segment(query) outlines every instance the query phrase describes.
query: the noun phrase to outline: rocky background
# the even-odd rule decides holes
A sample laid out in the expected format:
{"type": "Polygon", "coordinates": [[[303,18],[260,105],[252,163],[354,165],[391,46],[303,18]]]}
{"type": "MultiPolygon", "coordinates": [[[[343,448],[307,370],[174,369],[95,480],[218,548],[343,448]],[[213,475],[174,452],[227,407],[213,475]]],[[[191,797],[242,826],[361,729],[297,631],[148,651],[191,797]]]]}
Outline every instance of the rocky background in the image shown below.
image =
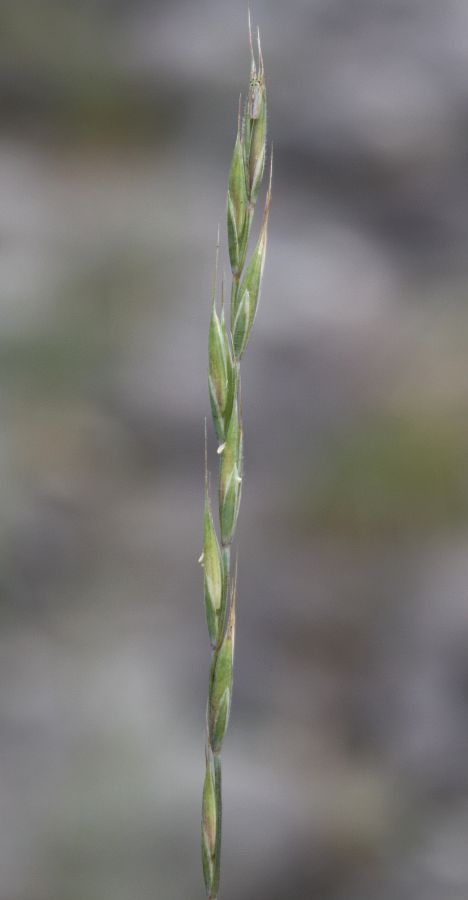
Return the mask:
{"type": "MultiPolygon", "coordinates": [[[[240,582],[235,694],[225,760],[224,900],[466,900],[468,893],[468,252],[468,6],[464,0],[256,0],[252,15],[262,28],[276,160],[271,235],[261,306],[244,367],[246,471],[239,531],[240,582]]],[[[0,7],[0,469],[2,496],[0,527],[0,900],[202,900],[198,821],[203,770],[203,722],[209,659],[199,566],[203,495],[203,417],[207,415],[206,344],[217,221],[222,225],[239,92],[245,89],[249,63],[245,3],[229,0],[33,0],[2,0],[0,7]]]]}

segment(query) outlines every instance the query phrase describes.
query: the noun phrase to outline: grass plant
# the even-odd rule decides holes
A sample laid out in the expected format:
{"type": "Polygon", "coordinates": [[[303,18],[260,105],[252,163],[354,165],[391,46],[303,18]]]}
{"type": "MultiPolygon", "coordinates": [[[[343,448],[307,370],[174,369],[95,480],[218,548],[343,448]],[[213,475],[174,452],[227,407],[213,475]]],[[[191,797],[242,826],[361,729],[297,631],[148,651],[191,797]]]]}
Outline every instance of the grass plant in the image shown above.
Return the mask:
{"type": "Polygon", "coordinates": [[[249,16],[251,67],[248,94],[243,107],[240,99],[236,138],[229,177],[227,199],[227,234],[231,272],[230,321],[225,320],[224,277],[221,284],[221,308],[218,312],[218,270],[219,236],[209,332],[208,379],[212,419],[218,444],[219,468],[218,495],[218,527],[213,514],[207,458],[207,438],[205,429],[205,487],[204,546],[200,559],[204,572],[204,594],[207,624],[212,651],[206,718],[206,765],[202,806],[202,864],[208,900],[217,900],[219,893],[222,819],[221,751],[228,724],[232,696],[236,606],[237,560],[233,566],[231,560],[243,484],[243,437],[240,364],[247,347],[257,311],[266,253],[268,224],[271,199],[272,153],[270,159],[270,177],[258,239],[247,264],[252,226],[265,166],[267,109],[264,66],[259,35],[257,31],[257,53],[254,52],[249,16]]]}

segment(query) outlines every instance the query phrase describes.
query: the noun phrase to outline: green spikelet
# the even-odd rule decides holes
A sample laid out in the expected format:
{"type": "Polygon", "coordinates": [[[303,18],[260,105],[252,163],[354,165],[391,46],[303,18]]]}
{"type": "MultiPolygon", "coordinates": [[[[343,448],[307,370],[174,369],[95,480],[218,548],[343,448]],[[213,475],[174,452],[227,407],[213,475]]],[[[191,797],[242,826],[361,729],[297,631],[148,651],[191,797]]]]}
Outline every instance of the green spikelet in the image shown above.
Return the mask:
{"type": "Polygon", "coordinates": [[[237,274],[242,267],[245,256],[248,233],[248,196],[247,191],[243,141],[241,131],[240,116],[239,114],[237,135],[233,155],[230,173],[227,200],[227,227],[230,262],[233,275],[237,274]]]}
{"type": "Polygon", "coordinates": [[[215,660],[209,702],[209,725],[210,743],[214,753],[219,753],[223,742],[229,719],[232,693],[235,626],[235,595],[233,595],[226,631],[215,660]]]}
{"type": "Polygon", "coordinates": [[[237,393],[238,382],[237,375],[237,370],[233,356],[231,345],[231,341],[227,331],[224,314],[224,303],[223,306],[221,320],[221,326],[223,334],[224,343],[226,358],[227,380],[227,389],[226,402],[224,410],[223,422],[224,426],[223,433],[223,440],[227,433],[230,421],[234,403],[237,393]]]}
{"type": "Polygon", "coordinates": [[[205,883],[207,894],[209,894],[213,884],[215,855],[216,851],[217,825],[217,809],[215,785],[215,774],[212,750],[208,747],[206,753],[206,768],[203,792],[202,809],[202,858],[205,883]]]}
{"type": "Polygon", "coordinates": [[[209,372],[208,377],[211,409],[216,432],[220,442],[224,441],[224,429],[225,413],[229,390],[226,331],[223,327],[216,310],[215,304],[213,302],[209,333],[209,372]]]}
{"type": "Polygon", "coordinates": [[[271,199],[272,158],[271,156],[270,181],[265,206],[262,224],[258,241],[247,269],[238,291],[233,296],[233,301],[231,307],[231,325],[233,333],[233,342],[235,358],[240,360],[246,348],[256,315],[260,293],[266,255],[268,232],[268,227],[271,199]]]}
{"type": "Polygon", "coordinates": [[[258,119],[254,120],[252,127],[249,161],[250,191],[251,202],[256,201],[263,177],[266,155],[266,92],[263,84],[259,88],[261,98],[260,103],[260,111],[258,119]]]}
{"type": "Polygon", "coordinates": [[[222,559],[214,524],[208,490],[206,487],[205,496],[204,539],[203,559],[204,575],[204,589],[205,605],[208,629],[211,643],[214,647],[218,640],[218,620],[222,605],[223,591],[223,568],[222,559]]]}
{"type": "Polygon", "coordinates": [[[267,112],[265,74],[259,32],[257,32],[258,54],[258,66],[255,58],[249,16],[249,32],[251,55],[251,70],[248,97],[245,107],[242,130],[243,134],[244,166],[248,194],[251,207],[255,204],[262,181],[266,156],[267,112]]]}
{"type": "Polygon", "coordinates": [[[247,343],[251,328],[252,323],[251,318],[251,312],[250,293],[248,289],[244,289],[241,295],[240,301],[238,305],[233,325],[233,343],[234,353],[237,359],[241,359],[247,343]]]}
{"type": "Polygon", "coordinates": [[[224,546],[230,543],[236,526],[241,494],[242,476],[242,429],[239,417],[239,408],[236,400],[234,405],[224,447],[221,456],[219,497],[221,534],[221,539],[224,546]]]}

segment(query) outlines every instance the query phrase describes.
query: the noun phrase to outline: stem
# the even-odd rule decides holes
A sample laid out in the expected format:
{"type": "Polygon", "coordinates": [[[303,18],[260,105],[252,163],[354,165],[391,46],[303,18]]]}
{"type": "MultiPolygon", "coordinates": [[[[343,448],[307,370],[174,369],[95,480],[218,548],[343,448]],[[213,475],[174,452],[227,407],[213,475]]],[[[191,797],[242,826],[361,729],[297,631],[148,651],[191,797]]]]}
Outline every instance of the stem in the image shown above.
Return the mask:
{"type": "Polygon", "coordinates": [[[220,754],[214,754],[215,781],[216,810],[217,820],[216,852],[215,867],[215,871],[213,885],[213,900],[216,900],[219,890],[221,855],[222,825],[222,775],[220,754]]]}

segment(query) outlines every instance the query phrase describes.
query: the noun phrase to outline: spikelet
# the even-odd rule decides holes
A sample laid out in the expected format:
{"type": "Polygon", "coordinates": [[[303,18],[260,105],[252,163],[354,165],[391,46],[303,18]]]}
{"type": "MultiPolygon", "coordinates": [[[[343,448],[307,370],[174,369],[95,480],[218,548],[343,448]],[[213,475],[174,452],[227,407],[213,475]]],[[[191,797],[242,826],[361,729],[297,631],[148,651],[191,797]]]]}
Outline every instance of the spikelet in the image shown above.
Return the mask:
{"type": "Polygon", "coordinates": [[[238,126],[230,173],[227,200],[227,225],[229,253],[232,272],[235,276],[243,266],[248,238],[248,212],[249,202],[246,175],[244,146],[239,104],[238,126]]]}
{"type": "Polygon", "coordinates": [[[231,311],[231,321],[234,353],[236,360],[240,360],[246,348],[255,319],[260,293],[266,255],[269,217],[271,200],[271,187],[273,154],[271,155],[270,166],[270,178],[263,219],[259,237],[251,260],[238,290],[234,296],[231,311]]]}
{"type": "Polygon", "coordinates": [[[217,645],[219,629],[219,616],[222,608],[223,590],[223,564],[214,524],[208,490],[206,488],[205,504],[203,561],[204,575],[204,592],[207,623],[211,643],[213,647],[217,645]]]}
{"type": "Polygon", "coordinates": [[[238,403],[236,400],[232,413],[224,448],[221,455],[219,495],[221,538],[223,546],[229,545],[232,540],[236,525],[240,502],[242,479],[242,426],[240,420],[238,403]]]}
{"type": "Polygon", "coordinates": [[[207,894],[209,895],[213,884],[214,866],[216,851],[217,821],[215,778],[215,773],[213,755],[209,745],[206,749],[206,767],[203,791],[202,810],[202,860],[204,877],[207,894]]]}
{"type": "Polygon", "coordinates": [[[216,655],[209,699],[209,733],[210,743],[213,753],[216,754],[220,752],[228,724],[232,697],[233,670],[235,632],[235,594],[233,590],[230,607],[228,622],[224,636],[216,655]]]}
{"type": "Polygon", "coordinates": [[[249,188],[249,197],[251,202],[255,203],[262,181],[265,163],[266,153],[267,109],[264,66],[259,33],[257,31],[259,61],[257,66],[253,49],[249,16],[249,32],[251,52],[251,75],[249,89],[249,93],[244,122],[244,131],[246,138],[244,149],[244,162],[249,188]]]}

